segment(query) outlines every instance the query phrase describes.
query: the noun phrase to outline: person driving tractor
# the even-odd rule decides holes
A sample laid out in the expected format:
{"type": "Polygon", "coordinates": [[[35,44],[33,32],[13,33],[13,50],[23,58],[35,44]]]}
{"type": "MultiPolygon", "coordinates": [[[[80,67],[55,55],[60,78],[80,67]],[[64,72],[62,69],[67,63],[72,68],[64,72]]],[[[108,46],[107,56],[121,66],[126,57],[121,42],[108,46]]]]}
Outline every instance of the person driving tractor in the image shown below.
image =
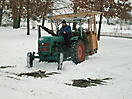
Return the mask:
{"type": "Polygon", "coordinates": [[[58,35],[59,36],[63,36],[65,41],[65,44],[68,45],[70,44],[70,39],[72,36],[71,27],[68,25],[67,25],[65,20],[63,20],[62,23],[62,27],[61,27],[59,32],[58,35]]]}

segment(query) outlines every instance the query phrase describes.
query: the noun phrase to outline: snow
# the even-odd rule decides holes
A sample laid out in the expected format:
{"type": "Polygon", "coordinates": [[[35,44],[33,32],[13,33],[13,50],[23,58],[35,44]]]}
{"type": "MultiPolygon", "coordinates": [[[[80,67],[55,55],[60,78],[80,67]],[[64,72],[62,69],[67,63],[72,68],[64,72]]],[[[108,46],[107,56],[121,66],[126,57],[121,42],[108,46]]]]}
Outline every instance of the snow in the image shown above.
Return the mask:
{"type": "MultiPolygon", "coordinates": [[[[102,23],[101,31],[101,35],[106,36],[120,37],[132,38],[132,25],[127,25],[119,26],[118,24],[116,25],[108,25],[104,23],[103,25],[102,23]],[[122,30],[120,29],[122,26],[122,30]]],[[[97,24],[97,26],[98,26],[98,25],[97,24]]]]}
{"type": "MultiPolygon", "coordinates": [[[[61,71],[57,71],[57,63],[39,63],[37,59],[34,62],[34,68],[30,69],[26,67],[26,53],[30,51],[37,51],[37,30],[31,30],[31,35],[29,36],[26,35],[26,29],[20,29],[14,30],[9,27],[3,28],[5,27],[0,27],[0,57],[1,55],[0,62],[0,66],[17,66],[12,68],[0,69],[0,95],[2,99],[43,99],[41,98],[50,99],[88,99],[86,98],[95,99],[132,99],[132,66],[132,39],[119,38],[107,37],[101,37],[101,41],[99,41],[99,49],[98,53],[90,57],[85,61],[77,65],[69,61],[64,62],[64,69],[61,71]],[[73,79],[85,78],[105,78],[110,77],[114,79],[108,81],[106,85],[100,85],[93,87],[81,88],[65,85],[65,83],[71,83],[73,79]],[[12,73],[19,73],[32,71],[36,71],[38,70],[45,70],[48,72],[60,72],[60,74],[53,75],[47,78],[42,78],[24,77],[17,77],[12,73]],[[10,78],[6,76],[14,77],[17,79],[10,78]]],[[[43,32],[44,35],[49,35],[44,32],[43,32]]]]}

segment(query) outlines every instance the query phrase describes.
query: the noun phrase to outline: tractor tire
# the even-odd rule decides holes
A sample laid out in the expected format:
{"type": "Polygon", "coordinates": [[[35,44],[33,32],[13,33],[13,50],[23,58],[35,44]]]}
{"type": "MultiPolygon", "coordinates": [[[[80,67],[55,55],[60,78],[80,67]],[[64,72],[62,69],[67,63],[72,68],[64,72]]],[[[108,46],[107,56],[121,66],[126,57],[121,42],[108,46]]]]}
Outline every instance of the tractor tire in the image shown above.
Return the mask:
{"type": "Polygon", "coordinates": [[[72,61],[76,64],[83,62],[85,59],[85,48],[84,44],[82,40],[80,40],[72,42],[71,47],[71,55],[72,61]]]}
{"type": "Polygon", "coordinates": [[[32,68],[33,66],[33,56],[31,52],[28,52],[27,55],[27,66],[28,68],[32,68]]]}
{"type": "Polygon", "coordinates": [[[62,70],[63,62],[63,53],[60,53],[58,56],[58,66],[57,70],[62,70]]]}

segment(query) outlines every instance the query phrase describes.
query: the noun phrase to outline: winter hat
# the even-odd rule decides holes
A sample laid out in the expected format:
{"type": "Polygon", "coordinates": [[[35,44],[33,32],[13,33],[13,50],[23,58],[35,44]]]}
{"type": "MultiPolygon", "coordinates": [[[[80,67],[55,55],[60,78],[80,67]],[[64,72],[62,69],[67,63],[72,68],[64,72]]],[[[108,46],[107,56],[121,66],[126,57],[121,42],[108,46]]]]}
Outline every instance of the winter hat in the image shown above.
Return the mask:
{"type": "Polygon", "coordinates": [[[64,20],[61,22],[66,24],[66,21],[64,20]]]}

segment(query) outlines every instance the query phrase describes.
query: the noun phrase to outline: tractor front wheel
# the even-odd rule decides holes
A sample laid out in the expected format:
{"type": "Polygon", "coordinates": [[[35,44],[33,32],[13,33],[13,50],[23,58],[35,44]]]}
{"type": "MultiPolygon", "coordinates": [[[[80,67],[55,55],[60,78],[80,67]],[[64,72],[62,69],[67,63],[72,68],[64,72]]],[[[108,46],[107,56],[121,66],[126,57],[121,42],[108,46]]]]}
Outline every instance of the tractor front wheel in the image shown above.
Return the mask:
{"type": "Polygon", "coordinates": [[[30,52],[28,52],[27,55],[27,67],[29,68],[33,67],[33,54],[30,52]]]}
{"type": "Polygon", "coordinates": [[[76,64],[80,63],[85,60],[85,48],[84,44],[82,40],[80,40],[72,42],[71,47],[71,51],[72,61],[76,64]]]}

